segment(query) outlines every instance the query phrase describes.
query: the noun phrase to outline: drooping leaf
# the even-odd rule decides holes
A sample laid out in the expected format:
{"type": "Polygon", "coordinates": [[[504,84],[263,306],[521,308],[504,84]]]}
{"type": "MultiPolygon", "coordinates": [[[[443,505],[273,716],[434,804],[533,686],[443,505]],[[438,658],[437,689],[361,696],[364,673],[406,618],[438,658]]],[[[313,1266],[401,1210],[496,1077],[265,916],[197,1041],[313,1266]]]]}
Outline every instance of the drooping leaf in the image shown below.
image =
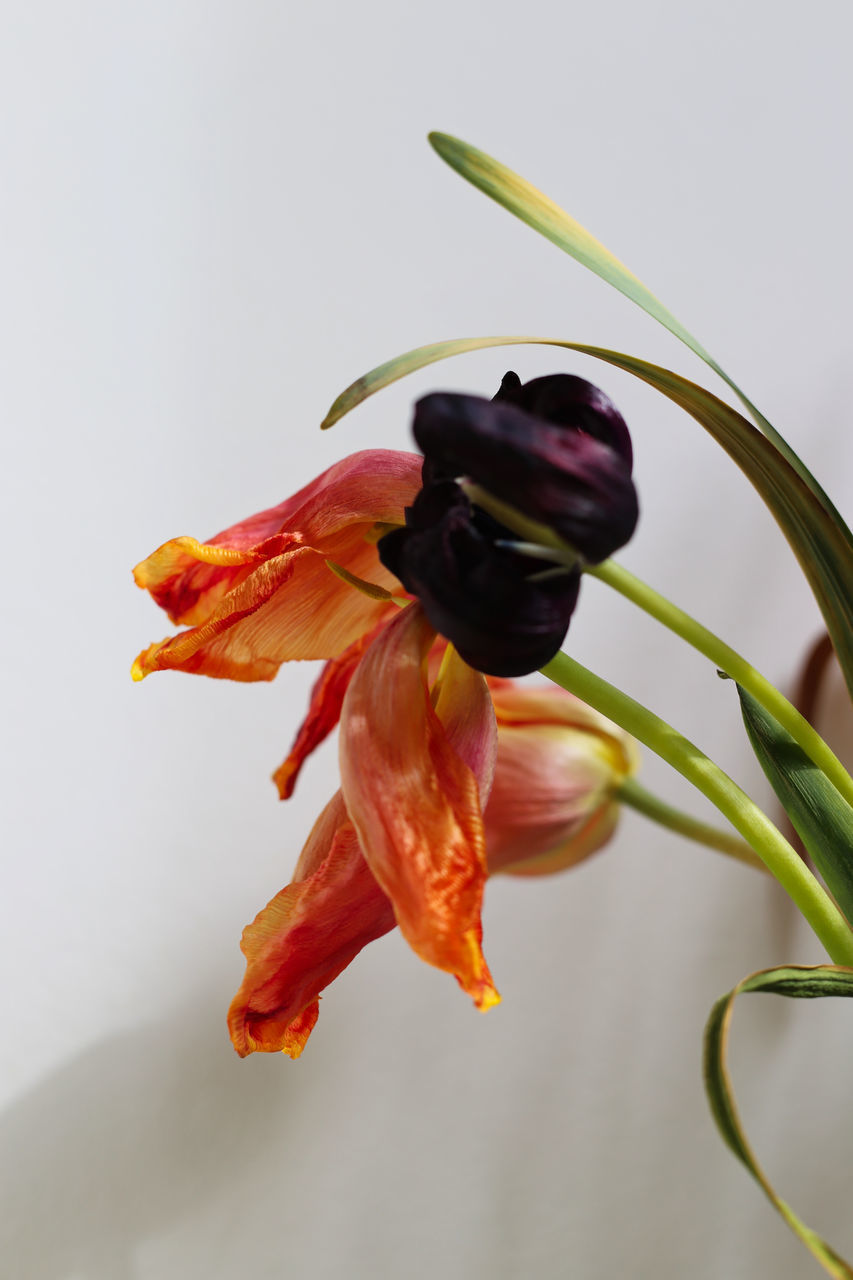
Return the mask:
{"type": "Polygon", "coordinates": [[[825,492],[800,458],[740,388],[699,342],[646,286],[632,272],[581,225],[548,197],[519,175],[482,151],[448,134],[432,132],[429,141],[440,157],[462,177],[548,239],[623,294],[660,323],[697,355],[733,390],[761,430],[776,446],[835,521],[848,543],[853,547],[853,535],[825,492]]]}
{"type": "Polygon", "coordinates": [[[726,1052],[734,1001],[742,992],[768,992],[795,998],[814,998],[834,996],[853,997],[853,970],[834,966],[787,966],[762,971],[745,978],[715,1004],[706,1026],[704,1050],[704,1075],[709,1104],[723,1139],[759,1184],[774,1207],[824,1270],[836,1280],[853,1280],[853,1268],[818,1235],[802,1222],[787,1203],[779,1197],[756,1159],[746,1138],[734,1100],[726,1062],[726,1052]]]}
{"type": "Polygon", "coordinates": [[[793,549],[819,604],[849,690],[853,696],[853,551],[838,523],[771,441],[728,404],[676,373],[631,356],[597,347],[555,339],[513,336],[450,340],[417,348],[377,367],[353,383],[334,402],[322,424],[324,428],[332,426],[367,397],[400,378],[444,358],[480,349],[519,344],[545,344],[589,355],[633,374],[672,400],[702,425],[746,474],[774,516],[793,549]]]}
{"type": "Polygon", "coordinates": [[[748,693],[739,684],[737,687],[746,729],[756,755],[779,800],[812,857],[818,871],[849,921],[853,921],[853,809],[824,774],[807,756],[787,731],[748,693]]]}

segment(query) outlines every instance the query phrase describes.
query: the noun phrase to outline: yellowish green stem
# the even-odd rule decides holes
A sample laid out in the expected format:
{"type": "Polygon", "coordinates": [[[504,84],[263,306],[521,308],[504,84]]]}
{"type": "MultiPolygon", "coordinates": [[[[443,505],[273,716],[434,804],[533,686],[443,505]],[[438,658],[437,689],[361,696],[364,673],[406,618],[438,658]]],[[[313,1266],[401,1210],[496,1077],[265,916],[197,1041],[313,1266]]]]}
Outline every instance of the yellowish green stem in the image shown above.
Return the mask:
{"type": "Polygon", "coordinates": [[[764,863],[744,840],[732,831],[726,831],[698,819],[669,804],[649,791],[633,778],[626,778],[618,787],[615,793],[619,801],[678,835],[725,854],[745,864],[764,871],[768,870],[764,863]]]}
{"type": "Polygon", "coordinates": [[[848,803],[853,804],[853,779],[826,743],[808,722],[771,682],[719,637],[644,582],[610,559],[584,570],[623,595],[689,643],[750,693],[796,741],[806,754],[822,771],[848,803]]]}
{"type": "Polygon", "coordinates": [[[650,710],[563,653],[559,654],[541,669],[543,674],[619,725],[672,766],[708,798],[748,843],[791,898],[835,963],[853,967],[853,933],[839,910],[788,842],[768,818],[737,784],[691,742],[650,710]]]}

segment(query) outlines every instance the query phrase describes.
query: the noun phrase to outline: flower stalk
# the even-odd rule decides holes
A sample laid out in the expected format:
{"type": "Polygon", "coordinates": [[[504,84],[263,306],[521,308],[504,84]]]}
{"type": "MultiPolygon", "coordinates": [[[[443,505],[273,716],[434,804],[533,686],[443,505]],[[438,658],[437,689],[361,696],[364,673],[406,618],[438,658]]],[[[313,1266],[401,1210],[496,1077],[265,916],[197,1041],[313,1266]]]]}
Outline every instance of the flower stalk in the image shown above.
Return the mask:
{"type": "Polygon", "coordinates": [[[775,686],[741,655],[719,637],[646,583],[612,560],[586,567],[585,571],[621,594],[683,639],[749,692],[795,740],[808,756],[822,771],[848,803],[853,804],[853,779],[820,735],[775,686]]]}
{"type": "Polygon", "coordinates": [[[853,933],[840,911],[788,842],[764,813],[729,776],[677,730],[634,699],[561,652],[541,669],[543,674],[619,725],[672,766],[710,800],[749,844],[797,907],[836,964],[853,966],[853,933]]]}
{"type": "Polygon", "coordinates": [[[622,781],[614,793],[619,802],[669,830],[687,839],[722,853],[756,869],[767,871],[766,865],[742,838],[730,831],[726,831],[700,820],[669,804],[645,788],[634,778],[629,777],[622,781]]]}

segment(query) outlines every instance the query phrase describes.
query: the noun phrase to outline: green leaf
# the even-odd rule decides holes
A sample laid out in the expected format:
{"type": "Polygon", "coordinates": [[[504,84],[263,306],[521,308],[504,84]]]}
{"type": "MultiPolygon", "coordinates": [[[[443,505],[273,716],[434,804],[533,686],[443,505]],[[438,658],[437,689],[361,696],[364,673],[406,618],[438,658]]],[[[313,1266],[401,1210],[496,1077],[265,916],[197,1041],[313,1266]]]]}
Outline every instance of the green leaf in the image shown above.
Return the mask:
{"type": "Polygon", "coordinates": [[[724,377],[710,355],[653,293],[617,258],[583,226],[528,181],[487,154],[455,137],[439,132],[428,134],[429,142],[440,157],[461,176],[626,296],[659,322],[724,377]]]}
{"type": "Polygon", "coordinates": [[[824,774],[807,756],[787,731],[741,686],[737,685],[745,725],[755,753],[780,802],[813,859],[817,869],[848,920],[853,922],[853,809],[824,774]]]}
{"type": "Polygon", "coordinates": [[[853,1280],[853,1269],[824,1240],[801,1221],[788,1204],[778,1196],[756,1159],[745,1136],[734,1100],[726,1063],[727,1043],[735,998],[743,992],[769,992],[794,998],[853,997],[853,969],[830,966],[805,967],[789,966],[759,972],[746,978],[715,1004],[706,1026],[704,1050],[704,1068],[705,1084],[711,1109],[723,1139],[760,1185],[771,1202],[792,1230],[828,1274],[838,1280],[853,1280]]]}
{"type": "Polygon", "coordinates": [[[853,547],[853,535],[824,491],[796,453],[731,378],[697,340],[635,275],[580,224],[529,182],[487,154],[455,137],[434,131],[429,136],[429,142],[444,161],[469,182],[548,239],[627,297],[667,329],[705,362],[732,389],[763,432],[776,446],[834,520],[849,544],[853,547]]]}
{"type": "Polygon", "coordinates": [[[671,371],[627,355],[605,349],[556,339],[513,336],[456,339],[417,348],[381,365],[352,384],[335,400],[322,425],[328,428],[372,394],[400,378],[444,358],[480,349],[519,344],[543,344],[580,352],[632,373],[672,400],[703,426],[745,473],[772,512],[795,553],[819,605],[849,689],[853,696],[853,550],[833,516],[801,479],[779,450],[738,412],[706,390],[671,371]]]}

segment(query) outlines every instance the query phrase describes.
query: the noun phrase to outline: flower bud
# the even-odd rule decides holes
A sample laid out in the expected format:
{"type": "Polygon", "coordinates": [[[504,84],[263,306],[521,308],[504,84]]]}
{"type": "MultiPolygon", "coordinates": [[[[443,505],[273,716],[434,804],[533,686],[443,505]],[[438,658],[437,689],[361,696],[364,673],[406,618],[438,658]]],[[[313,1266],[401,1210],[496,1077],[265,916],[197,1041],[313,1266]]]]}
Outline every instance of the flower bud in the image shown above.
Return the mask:
{"type": "Polygon", "coordinates": [[[517,686],[510,682],[489,681],[498,725],[498,750],[493,786],[484,815],[489,872],[531,876],[552,873],[574,866],[602,847],[614,832],[619,816],[618,786],[638,769],[639,755],[635,742],[622,730],[571,695],[555,687],[517,686]]]}

